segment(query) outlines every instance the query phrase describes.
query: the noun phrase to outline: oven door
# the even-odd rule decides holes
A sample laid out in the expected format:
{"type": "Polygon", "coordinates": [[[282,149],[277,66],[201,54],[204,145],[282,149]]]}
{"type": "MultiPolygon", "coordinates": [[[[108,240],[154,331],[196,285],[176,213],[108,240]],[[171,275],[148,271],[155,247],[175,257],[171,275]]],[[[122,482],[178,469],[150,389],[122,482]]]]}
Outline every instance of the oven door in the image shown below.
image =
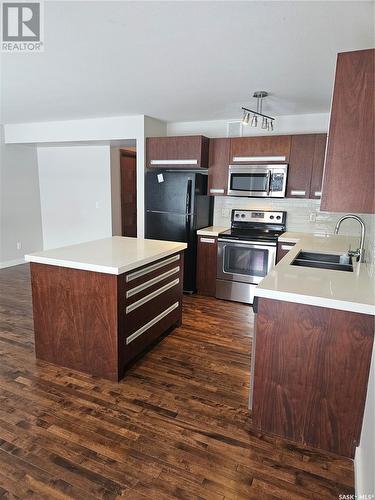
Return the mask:
{"type": "Polygon", "coordinates": [[[253,242],[244,242],[236,240],[232,240],[218,239],[217,275],[218,279],[248,283],[257,284],[266,276],[270,269],[274,266],[276,258],[276,243],[269,243],[265,244],[253,242]]]}

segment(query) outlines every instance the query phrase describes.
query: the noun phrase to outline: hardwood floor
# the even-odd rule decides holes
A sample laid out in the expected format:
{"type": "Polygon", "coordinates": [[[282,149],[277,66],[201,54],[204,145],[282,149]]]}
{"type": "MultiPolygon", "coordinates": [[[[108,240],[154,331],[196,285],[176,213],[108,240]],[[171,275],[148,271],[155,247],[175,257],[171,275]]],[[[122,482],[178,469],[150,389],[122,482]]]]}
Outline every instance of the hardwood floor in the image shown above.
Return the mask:
{"type": "Polygon", "coordinates": [[[35,360],[28,265],[0,270],[0,498],[62,498],[87,499],[93,498],[160,499],[256,499],[263,498],[308,499],[337,498],[339,494],[353,493],[353,468],[352,461],[295,446],[289,442],[251,432],[247,408],[252,321],[251,307],[198,296],[185,296],[183,326],[165,338],[131,368],[120,385],[35,360]]]}

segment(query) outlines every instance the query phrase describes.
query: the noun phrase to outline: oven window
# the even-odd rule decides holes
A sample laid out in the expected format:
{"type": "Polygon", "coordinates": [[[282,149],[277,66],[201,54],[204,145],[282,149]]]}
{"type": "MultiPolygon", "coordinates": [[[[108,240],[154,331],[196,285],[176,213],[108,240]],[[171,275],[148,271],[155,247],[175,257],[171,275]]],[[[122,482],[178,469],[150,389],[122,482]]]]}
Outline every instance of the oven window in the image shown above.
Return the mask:
{"type": "Polygon", "coordinates": [[[239,274],[249,276],[262,277],[266,276],[268,268],[269,250],[267,249],[257,249],[246,246],[242,246],[226,245],[224,249],[224,273],[239,274]]]}
{"type": "Polygon", "coordinates": [[[267,191],[268,176],[267,173],[231,173],[231,183],[230,187],[232,190],[243,191],[255,191],[262,192],[267,191]]]}

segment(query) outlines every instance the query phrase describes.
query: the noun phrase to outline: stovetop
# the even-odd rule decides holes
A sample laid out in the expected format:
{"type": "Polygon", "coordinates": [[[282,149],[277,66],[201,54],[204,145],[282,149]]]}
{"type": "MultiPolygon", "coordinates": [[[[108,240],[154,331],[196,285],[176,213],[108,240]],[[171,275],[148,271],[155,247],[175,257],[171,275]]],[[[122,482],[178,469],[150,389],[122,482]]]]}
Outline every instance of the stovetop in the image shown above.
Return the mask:
{"type": "Polygon", "coordinates": [[[280,211],[248,210],[232,210],[231,221],[231,229],[228,230],[220,234],[220,238],[253,241],[269,241],[276,242],[278,238],[286,229],[286,212],[280,211]]]}
{"type": "Polygon", "coordinates": [[[278,237],[286,230],[277,231],[271,230],[253,230],[229,229],[219,235],[220,238],[229,239],[233,239],[253,241],[277,241],[278,237]]]}

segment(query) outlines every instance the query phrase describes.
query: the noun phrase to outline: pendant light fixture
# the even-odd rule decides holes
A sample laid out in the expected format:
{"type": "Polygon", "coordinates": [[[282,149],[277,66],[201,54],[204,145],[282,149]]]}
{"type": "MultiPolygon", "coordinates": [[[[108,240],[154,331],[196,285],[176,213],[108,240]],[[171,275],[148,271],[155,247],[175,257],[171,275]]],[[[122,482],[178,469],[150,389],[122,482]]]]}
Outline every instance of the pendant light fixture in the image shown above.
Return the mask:
{"type": "Polygon", "coordinates": [[[274,131],[274,120],[276,119],[267,115],[263,114],[262,109],[263,103],[263,99],[268,96],[268,92],[264,91],[257,91],[253,93],[253,97],[257,99],[256,111],[243,107],[242,106],[243,113],[242,124],[246,125],[250,124],[253,128],[258,126],[258,117],[260,118],[261,128],[268,131],[274,131]],[[251,122],[250,119],[250,115],[252,115],[251,122]]]}

